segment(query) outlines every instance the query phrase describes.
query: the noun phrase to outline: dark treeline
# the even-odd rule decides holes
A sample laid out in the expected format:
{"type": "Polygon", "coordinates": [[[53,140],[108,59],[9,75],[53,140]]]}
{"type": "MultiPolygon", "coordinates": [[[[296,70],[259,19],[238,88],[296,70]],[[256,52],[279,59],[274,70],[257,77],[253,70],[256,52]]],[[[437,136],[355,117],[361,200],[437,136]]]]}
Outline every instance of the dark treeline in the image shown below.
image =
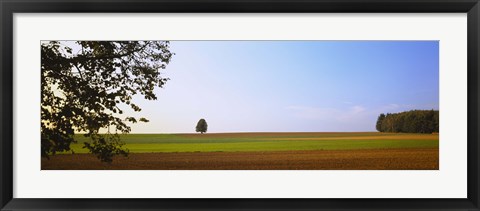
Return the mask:
{"type": "Polygon", "coordinates": [[[381,114],[378,118],[376,125],[376,129],[380,132],[392,132],[415,133],[439,133],[439,111],[431,110],[412,110],[406,112],[381,114]]]}

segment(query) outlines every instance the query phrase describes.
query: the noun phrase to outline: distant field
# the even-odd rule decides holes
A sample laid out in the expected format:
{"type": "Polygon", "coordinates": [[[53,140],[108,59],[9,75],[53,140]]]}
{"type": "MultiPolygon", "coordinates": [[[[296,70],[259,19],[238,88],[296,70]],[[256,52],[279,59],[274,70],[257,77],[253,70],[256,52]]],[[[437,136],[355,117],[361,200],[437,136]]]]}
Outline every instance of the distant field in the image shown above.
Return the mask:
{"type": "MultiPolygon", "coordinates": [[[[303,150],[346,150],[369,149],[423,148],[438,148],[438,134],[400,134],[368,132],[361,133],[229,133],[207,134],[127,134],[121,136],[121,140],[126,143],[125,147],[129,149],[131,153],[172,152],[231,152],[254,151],[280,151],[303,150]]],[[[79,142],[71,146],[75,153],[87,153],[88,151],[82,148],[84,142],[88,142],[88,139],[78,134],[75,139],[79,142]]]]}
{"type": "Polygon", "coordinates": [[[76,136],[77,143],[72,145],[75,155],[70,152],[53,156],[49,159],[42,158],[42,170],[61,169],[69,170],[94,169],[127,170],[165,170],[170,169],[191,170],[195,169],[216,170],[251,170],[260,169],[265,170],[314,169],[347,170],[384,170],[407,169],[414,170],[419,169],[430,170],[439,169],[439,134],[406,134],[363,132],[361,133],[239,133],[197,134],[130,134],[121,136],[121,140],[126,143],[125,147],[131,151],[128,158],[117,156],[111,164],[102,163],[81,146],[89,140],[81,135],[76,136]]]}

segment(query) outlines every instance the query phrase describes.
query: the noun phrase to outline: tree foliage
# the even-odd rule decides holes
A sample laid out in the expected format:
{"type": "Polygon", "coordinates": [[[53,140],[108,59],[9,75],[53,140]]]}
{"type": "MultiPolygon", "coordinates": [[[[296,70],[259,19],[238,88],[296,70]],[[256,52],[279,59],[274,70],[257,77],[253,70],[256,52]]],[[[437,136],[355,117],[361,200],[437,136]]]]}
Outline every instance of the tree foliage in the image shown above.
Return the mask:
{"type": "Polygon", "coordinates": [[[380,114],[377,120],[376,126],[376,130],[378,131],[382,131],[382,125],[383,121],[385,118],[385,114],[381,113],[383,114],[380,114]]]}
{"type": "Polygon", "coordinates": [[[103,128],[113,129],[117,133],[128,133],[131,129],[128,123],[135,123],[139,121],[148,122],[146,118],[126,117],[120,117],[123,112],[120,105],[126,105],[137,112],[142,109],[132,102],[132,95],[141,95],[148,100],[156,100],[157,98],[154,92],[155,87],[163,87],[168,79],[161,76],[161,70],[166,68],[173,54],[169,49],[169,41],[84,41],[70,42],[50,41],[41,43],[41,155],[47,157],[55,153],[70,150],[70,144],[75,142],[74,133],[80,132],[92,138],[92,142],[85,145],[91,152],[102,157],[102,161],[110,161],[112,156],[118,154],[126,154],[127,151],[119,150],[121,146],[119,138],[111,134],[100,135],[99,131],[103,128]],[[107,156],[99,155],[103,153],[107,156]]]}
{"type": "Polygon", "coordinates": [[[420,133],[439,133],[439,111],[431,110],[412,110],[407,112],[394,113],[380,114],[377,121],[376,125],[376,129],[380,132],[387,132],[420,133]]]}
{"type": "Polygon", "coordinates": [[[103,162],[111,163],[113,160],[113,156],[118,155],[128,156],[128,150],[121,147],[125,144],[120,141],[120,136],[117,134],[113,134],[107,133],[109,134],[103,135],[95,134],[91,135],[92,142],[85,142],[83,148],[87,148],[91,152],[100,160],[103,162]]]}
{"type": "Polygon", "coordinates": [[[207,132],[208,125],[207,124],[206,120],[204,119],[200,119],[197,124],[196,127],[196,132],[200,132],[202,134],[206,132],[207,132]]]}

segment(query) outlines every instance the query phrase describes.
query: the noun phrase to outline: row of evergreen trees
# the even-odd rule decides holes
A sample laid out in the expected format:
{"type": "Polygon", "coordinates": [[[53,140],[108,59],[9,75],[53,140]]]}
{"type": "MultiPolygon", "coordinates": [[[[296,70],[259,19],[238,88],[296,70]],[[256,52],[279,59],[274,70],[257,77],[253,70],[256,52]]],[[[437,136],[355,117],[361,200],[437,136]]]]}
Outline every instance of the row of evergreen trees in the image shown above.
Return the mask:
{"type": "Polygon", "coordinates": [[[420,133],[439,133],[439,111],[433,110],[412,110],[404,112],[396,113],[387,113],[386,115],[382,113],[377,119],[376,128],[379,132],[387,132],[420,133]]]}

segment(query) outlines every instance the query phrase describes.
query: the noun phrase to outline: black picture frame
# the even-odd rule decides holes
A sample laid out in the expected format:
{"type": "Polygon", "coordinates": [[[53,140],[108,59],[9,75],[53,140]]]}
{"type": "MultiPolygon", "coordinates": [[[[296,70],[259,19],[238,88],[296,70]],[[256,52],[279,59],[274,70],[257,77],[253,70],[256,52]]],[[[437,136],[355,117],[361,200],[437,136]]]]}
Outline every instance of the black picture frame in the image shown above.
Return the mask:
{"type": "Polygon", "coordinates": [[[0,154],[1,159],[0,168],[0,207],[4,210],[65,210],[69,209],[84,210],[239,210],[304,210],[308,209],[325,210],[461,210],[479,210],[479,129],[478,125],[479,115],[479,91],[480,31],[479,24],[480,5],[478,0],[314,0],[139,0],[100,0],[96,1],[88,0],[83,1],[75,0],[0,0],[1,20],[1,45],[0,97],[1,101],[0,154]],[[118,13],[152,13],[156,12],[169,13],[237,13],[258,12],[273,13],[285,12],[306,13],[385,13],[467,13],[468,39],[468,180],[468,197],[464,199],[309,199],[86,199],[37,199],[13,198],[13,139],[13,112],[15,108],[13,101],[13,13],[118,13]]]}

